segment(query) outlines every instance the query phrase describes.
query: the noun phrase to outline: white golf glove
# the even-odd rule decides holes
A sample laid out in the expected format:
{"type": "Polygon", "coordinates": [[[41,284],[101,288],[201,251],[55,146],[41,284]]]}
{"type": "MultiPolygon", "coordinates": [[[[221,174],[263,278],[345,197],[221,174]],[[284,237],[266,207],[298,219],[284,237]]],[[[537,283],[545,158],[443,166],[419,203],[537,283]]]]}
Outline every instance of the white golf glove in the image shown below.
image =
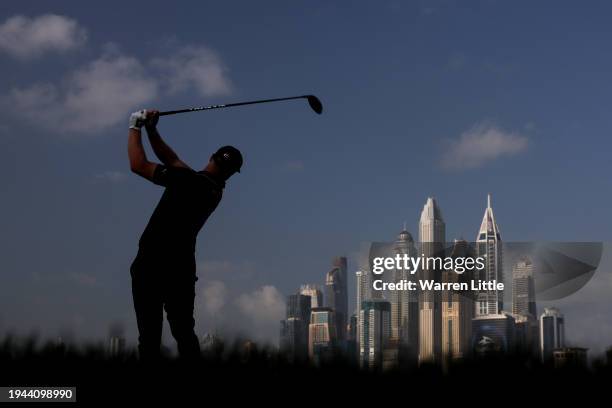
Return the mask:
{"type": "Polygon", "coordinates": [[[143,109],[132,113],[129,119],[129,128],[131,129],[140,130],[145,124],[147,111],[143,109]]]}

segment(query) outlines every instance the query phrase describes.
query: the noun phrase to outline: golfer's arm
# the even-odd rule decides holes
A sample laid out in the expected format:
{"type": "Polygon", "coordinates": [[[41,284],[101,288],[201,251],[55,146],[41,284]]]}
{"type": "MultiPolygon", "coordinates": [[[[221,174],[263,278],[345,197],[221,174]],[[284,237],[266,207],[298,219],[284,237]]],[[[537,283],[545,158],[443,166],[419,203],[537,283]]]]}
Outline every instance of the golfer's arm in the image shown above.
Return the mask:
{"type": "Polygon", "coordinates": [[[128,153],[131,171],[149,180],[153,180],[154,172],[157,164],[148,161],[142,142],[141,130],[129,129],[128,142],[128,153]]]}
{"type": "Polygon", "coordinates": [[[166,144],[157,130],[157,128],[152,128],[146,127],[148,137],[154,152],[161,162],[168,166],[183,167],[188,168],[190,167],[180,160],[178,156],[171,147],[166,144]]]}

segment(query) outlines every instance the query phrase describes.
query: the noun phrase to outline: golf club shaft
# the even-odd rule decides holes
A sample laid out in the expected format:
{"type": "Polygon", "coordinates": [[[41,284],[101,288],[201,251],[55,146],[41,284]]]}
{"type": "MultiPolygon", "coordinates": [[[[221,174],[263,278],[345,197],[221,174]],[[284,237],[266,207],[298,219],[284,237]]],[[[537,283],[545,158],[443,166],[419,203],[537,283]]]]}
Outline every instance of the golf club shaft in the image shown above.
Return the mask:
{"type": "Polygon", "coordinates": [[[265,103],[281,101],[297,99],[308,98],[308,95],[302,95],[304,96],[299,96],[279,98],[259,100],[243,102],[224,104],[214,105],[199,107],[195,107],[178,110],[160,112],[160,116],[172,115],[181,113],[201,111],[205,110],[225,108],[239,106],[265,103]]]}

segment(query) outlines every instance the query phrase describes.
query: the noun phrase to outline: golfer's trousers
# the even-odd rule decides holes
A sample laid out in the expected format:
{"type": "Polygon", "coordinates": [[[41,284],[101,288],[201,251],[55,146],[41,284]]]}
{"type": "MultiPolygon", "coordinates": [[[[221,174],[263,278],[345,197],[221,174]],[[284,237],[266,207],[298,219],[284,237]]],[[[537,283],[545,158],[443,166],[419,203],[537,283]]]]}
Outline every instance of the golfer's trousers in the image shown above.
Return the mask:
{"type": "Polygon", "coordinates": [[[195,321],[194,316],[195,283],[197,279],[195,271],[195,260],[193,256],[162,256],[158,254],[146,255],[140,251],[130,268],[132,283],[132,292],[139,333],[139,354],[141,360],[154,360],[159,358],[163,323],[163,311],[165,310],[171,332],[176,341],[180,357],[194,358],[200,355],[199,341],[194,332],[195,321]]]}

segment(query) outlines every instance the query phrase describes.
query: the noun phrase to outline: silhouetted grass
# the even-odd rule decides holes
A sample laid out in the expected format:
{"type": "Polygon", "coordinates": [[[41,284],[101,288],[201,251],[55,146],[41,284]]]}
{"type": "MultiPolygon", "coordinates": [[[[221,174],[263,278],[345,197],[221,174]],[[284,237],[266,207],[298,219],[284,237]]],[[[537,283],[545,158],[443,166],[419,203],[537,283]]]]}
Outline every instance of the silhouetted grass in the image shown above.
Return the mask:
{"type": "Polygon", "coordinates": [[[455,398],[471,398],[476,405],[483,395],[499,399],[499,393],[513,395],[524,386],[528,390],[550,390],[552,399],[558,399],[567,392],[591,390],[607,391],[612,375],[611,367],[603,362],[595,362],[591,368],[578,368],[554,369],[522,356],[499,356],[453,364],[444,371],[434,366],[408,367],[380,372],[359,370],[355,364],[341,358],[315,367],[305,362],[291,362],[271,348],[248,345],[238,341],[230,344],[219,343],[214,348],[203,351],[201,360],[188,362],[166,356],[154,364],[140,363],[134,350],[127,350],[119,356],[111,357],[103,344],[82,345],[62,344],[40,341],[35,338],[21,339],[7,335],[0,343],[1,386],[77,386],[77,401],[118,402],[125,400],[141,400],[194,399],[202,404],[213,404],[213,397],[224,404],[240,399],[261,399],[292,404],[307,398],[330,398],[345,402],[350,400],[380,402],[395,396],[410,398],[435,396],[436,401],[455,398]]]}

